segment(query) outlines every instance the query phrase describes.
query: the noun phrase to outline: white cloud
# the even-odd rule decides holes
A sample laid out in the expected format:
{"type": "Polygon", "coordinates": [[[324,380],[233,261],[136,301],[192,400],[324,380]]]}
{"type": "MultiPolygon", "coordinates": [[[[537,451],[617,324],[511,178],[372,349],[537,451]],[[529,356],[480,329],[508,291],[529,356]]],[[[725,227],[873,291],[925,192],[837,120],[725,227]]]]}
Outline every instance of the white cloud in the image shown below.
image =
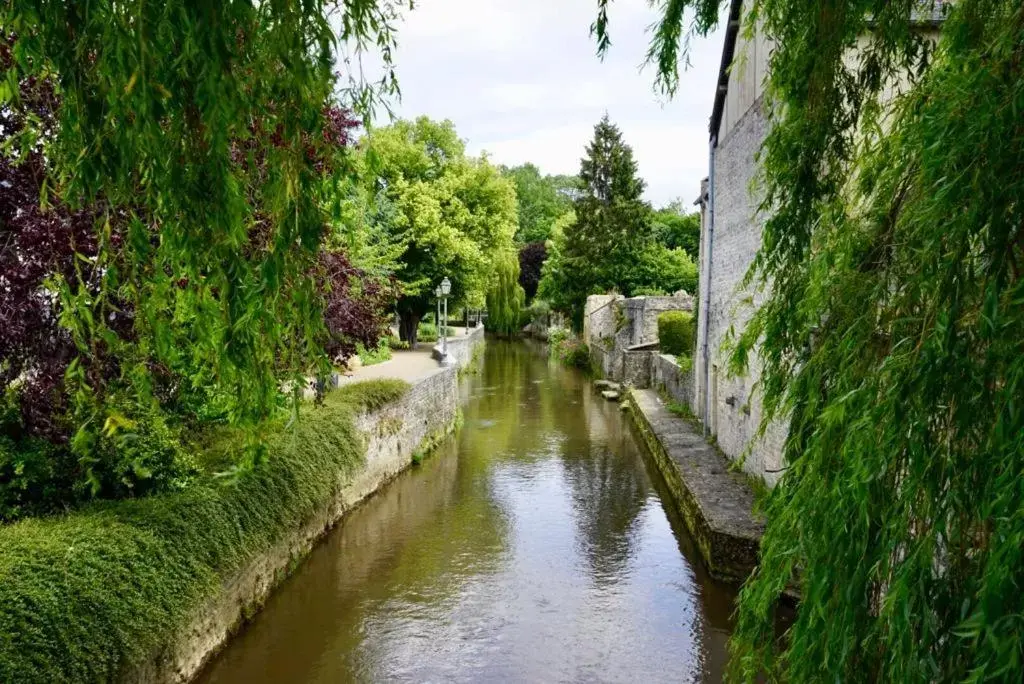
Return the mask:
{"type": "Polygon", "coordinates": [[[658,205],[680,196],[686,199],[696,196],[707,167],[707,131],[722,42],[722,32],[694,42],[691,54],[692,67],[683,74],[676,99],[664,104],[652,90],[654,72],[640,70],[649,37],[645,30],[657,16],[644,0],[618,0],[609,4],[612,48],[603,63],[595,56],[596,44],[588,31],[597,9],[592,0],[421,0],[399,27],[396,60],[403,98],[394,108],[399,117],[427,116],[451,119],[473,153],[487,150],[496,163],[515,164],[531,161],[548,173],[575,173],[594,125],[606,110],[635,152],[641,174],[648,183],[647,198],[658,205]]]}

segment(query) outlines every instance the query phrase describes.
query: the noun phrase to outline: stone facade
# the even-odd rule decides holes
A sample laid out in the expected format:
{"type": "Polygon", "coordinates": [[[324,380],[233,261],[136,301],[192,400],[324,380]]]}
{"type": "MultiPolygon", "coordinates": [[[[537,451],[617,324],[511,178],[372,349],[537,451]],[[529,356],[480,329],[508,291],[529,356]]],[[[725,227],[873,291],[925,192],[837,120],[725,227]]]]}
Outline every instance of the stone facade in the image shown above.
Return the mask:
{"type": "MultiPolygon", "coordinates": [[[[782,450],[787,432],[784,423],[770,424],[762,437],[757,437],[762,417],[762,400],[758,389],[762,366],[755,354],[751,359],[746,377],[729,377],[723,345],[729,330],[742,331],[756,306],[764,299],[764,292],[740,290],[739,285],[760,247],[764,217],[756,215],[760,200],[754,182],[757,170],[755,156],[769,132],[764,109],[764,90],[773,46],[761,31],[741,31],[750,2],[731,0],[724,47],[709,131],[711,166],[700,195],[702,223],[699,260],[700,276],[698,343],[695,358],[692,408],[729,459],[743,460],[744,470],[774,485],[783,470],[782,450]]],[[[937,26],[943,15],[937,7],[918,15],[917,29],[927,40],[938,40],[937,26]]],[[[882,93],[883,104],[901,93],[910,80],[906,75],[886,83],[882,93]]],[[[850,50],[848,59],[855,60],[868,41],[863,35],[850,50]]]]}
{"type": "Polygon", "coordinates": [[[249,617],[258,611],[274,589],[347,512],[410,465],[414,454],[431,447],[455,426],[460,403],[458,371],[473,359],[474,348],[483,343],[483,328],[461,340],[458,365],[443,367],[417,381],[399,401],[357,417],[355,425],[366,441],[365,465],[351,477],[339,482],[337,494],[311,519],[306,521],[224,581],[218,594],[198,609],[175,643],[163,645],[144,666],[126,675],[125,681],[155,683],[191,681],[249,617]]]}

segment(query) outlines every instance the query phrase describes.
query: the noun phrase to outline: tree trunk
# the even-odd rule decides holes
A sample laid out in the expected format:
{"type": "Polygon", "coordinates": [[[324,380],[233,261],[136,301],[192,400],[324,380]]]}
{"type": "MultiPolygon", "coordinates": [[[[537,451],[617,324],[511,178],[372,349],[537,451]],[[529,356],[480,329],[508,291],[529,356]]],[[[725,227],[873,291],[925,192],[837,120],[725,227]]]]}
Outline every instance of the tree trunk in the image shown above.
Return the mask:
{"type": "Polygon", "coordinates": [[[418,328],[421,318],[419,315],[409,311],[400,312],[399,329],[400,339],[409,343],[410,349],[415,349],[417,344],[417,338],[418,328]]]}

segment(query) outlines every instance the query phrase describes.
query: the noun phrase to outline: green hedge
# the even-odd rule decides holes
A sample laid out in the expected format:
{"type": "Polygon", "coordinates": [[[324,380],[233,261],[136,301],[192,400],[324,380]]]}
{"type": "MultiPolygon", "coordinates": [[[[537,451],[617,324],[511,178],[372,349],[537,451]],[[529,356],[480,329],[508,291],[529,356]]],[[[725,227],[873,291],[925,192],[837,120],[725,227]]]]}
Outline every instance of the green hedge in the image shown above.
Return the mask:
{"type": "MultiPolygon", "coordinates": [[[[278,430],[269,440],[268,460],[228,484],[208,475],[181,492],[134,500],[98,504],[63,516],[26,520],[0,528],[0,682],[105,681],[119,679],[125,669],[148,658],[154,648],[170,639],[199,604],[215,592],[223,578],[310,517],[335,494],[339,473],[352,473],[364,457],[363,441],[351,418],[362,409],[372,410],[400,398],[409,386],[393,379],[348,385],[327,395],[324,406],[303,405],[301,418],[293,430],[278,430]]],[[[239,441],[223,433],[200,454],[201,462],[223,462],[239,441]]]]}
{"type": "Polygon", "coordinates": [[[694,319],[692,313],[681,311],[667,311],[658,316],[658,331],[659,345],[662,352],[673,355],[691,356],[694,342],[694,319]]]}

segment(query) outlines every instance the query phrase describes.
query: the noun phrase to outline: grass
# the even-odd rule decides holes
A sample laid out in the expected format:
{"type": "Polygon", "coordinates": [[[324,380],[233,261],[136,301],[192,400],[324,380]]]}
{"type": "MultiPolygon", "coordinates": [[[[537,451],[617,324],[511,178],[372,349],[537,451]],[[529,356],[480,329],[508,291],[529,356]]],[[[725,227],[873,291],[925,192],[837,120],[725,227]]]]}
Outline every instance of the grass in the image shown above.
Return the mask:
{"type": "Polygon", "coordinates": [[[675,401],[669,398],[666,394],[662,393],[662,396],[665,401],[665,406],[668,411],[695,424],[699,424],[699,421],[688,405],[684,403],[675,401]]]}
{"type": "MultiPolygon", "coordinates": [[[[227,484],[208,473],[181,492],[127,501],[99,503],[67,515],[25,520],[0,528],[0,682],[106,681],[119,679],[174,635],[201,602],[215,593],[223,579],[307,519],[328,502],[364,458],[364,444],[352,421],[355,414],[394,402],[408,390],[408,384],[394,379],[348,385],[327,395],[323,406],[303,405],[301,419],[292,430],[278,429],[269,439],[268,460],[227,484]]],[[[228,432],[213,437],[199,460],[210,468],[238,443],[228,432]]]]}
{"type": "Polygon", "coordinates": [[[388,340],[383,340],[376,348],[367,350],[362,344],[357,346],[357,353],[360,360],[364,366],[368,366],[378,364],[391,359],[393,355],[388,340]]]}

